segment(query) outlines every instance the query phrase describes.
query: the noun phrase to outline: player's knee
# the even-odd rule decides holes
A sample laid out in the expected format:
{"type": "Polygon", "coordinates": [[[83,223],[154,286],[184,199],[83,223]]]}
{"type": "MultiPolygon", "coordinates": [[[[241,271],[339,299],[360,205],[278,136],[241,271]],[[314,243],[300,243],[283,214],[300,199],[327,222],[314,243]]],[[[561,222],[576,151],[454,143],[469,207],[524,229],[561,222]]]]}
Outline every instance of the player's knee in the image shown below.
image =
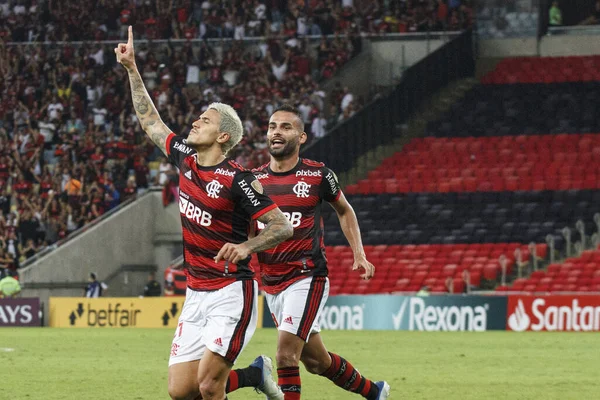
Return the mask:
{"type": "Polygon", "coordinates": [[[171,399],[174,400],[192,400],[191,394],[182,388],[175,385],[169,384],[168,388],[168,392],[171,399]]]}
{"type": "Polygon", "coordinates": [[[276,359],[278,368],[295,367],[299,365],[299,355],[289,349],[285,348],[282,348],[277,351],[276,355],[276,359]]]}
{"type": "Polygon", "coordinates": [[[321,361],[315,358],[309,357],[302,357],[301,360],[307,371],[311,374],[315,374],[319,375],[320,374],[326,370],[326,368],[321,361]]]}
{"type": "Polygon", "coordinates": [[[331,359],[328,353],[322,354],[314,354],[310,355],[302,354],[301,360],[307,371],[312,374],[320,375],[324,373],[328,369],[331,364],[331,359]]]}
{"type": "MultiPolygon", "coordinates": [[[[223,387],[216,381],[212,380],[208,380],[200,383],[199,389],[203,400],[210,400],[217,399],[219,395],[223,396],[225,391],[223,387]]],[[[219,397],[220,400],[223,397],[219,397]]]]}

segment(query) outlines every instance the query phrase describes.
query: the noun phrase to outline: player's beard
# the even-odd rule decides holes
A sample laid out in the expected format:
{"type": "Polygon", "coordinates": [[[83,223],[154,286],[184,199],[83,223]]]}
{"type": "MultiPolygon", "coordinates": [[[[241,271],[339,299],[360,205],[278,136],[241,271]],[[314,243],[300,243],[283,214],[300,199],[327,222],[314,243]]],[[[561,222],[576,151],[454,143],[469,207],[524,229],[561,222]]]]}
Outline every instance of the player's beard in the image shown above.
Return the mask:
{"type": "Polygon", "coordinates": [[[269,144],[269,153],[276,159],[284,159],[294,154],[296,151],[299,139],[295,138],[290,140],[286,141],[283,147],[277,149],[273,149],[271,144],[269,144]]]}

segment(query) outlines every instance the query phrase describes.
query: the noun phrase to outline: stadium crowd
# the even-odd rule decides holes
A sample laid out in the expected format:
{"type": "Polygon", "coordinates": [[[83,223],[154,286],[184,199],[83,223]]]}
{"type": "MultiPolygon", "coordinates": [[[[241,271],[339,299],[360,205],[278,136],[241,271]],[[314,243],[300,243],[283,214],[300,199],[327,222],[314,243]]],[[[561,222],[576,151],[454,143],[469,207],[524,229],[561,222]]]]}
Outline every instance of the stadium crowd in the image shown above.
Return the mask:
{"type": "Polygon", "coordinates": [[[249,168],[267,162],[266,128],[271,111],[285,101],[296,104],[302,112],[307,131],[312,138],[321,138],[330,127],[348,118],[361,107],[364,100],[339,85],[327,97],[319,84],[361,51],[361,32],[401,32],[400,21],[417,21],[424,14],[432,24],[433,11],[441,24],[452,28],[450,16],[466,6],[456,1],[434,7],[433,2],[386,2],[348,1],[310,1],[310,16],[300,2],[273,1],[263,2],[172,1],[136,2],[104,0],[90,4],[85,13],[81,1],[0,0],[0,274],[16,270],[20,263],[152,185],[176,186],[177,173],[141,130],[131,106],[129,88],[122,68],[117,68],[111,46],[96,41],[123,37],[123,28],[132,23],[138,35],[148,38],[180,38],[243,37],[267,34],[267,39],[250,42],[233,40],[174,43],[168,42],[141,44],[137,50],[137,61],[145,82],[165,122],[175,132],[186,136],[194,119],[214,100],[233,104],[242,117],[246,133],[244,140],[231,156],[249,168]],[[6,41],[58,41],[67,41],[60,45],[34,43],[5,45],[6,41]],[[346,33],[310,42],[303,34],[346,33]],[[90,43],[70,42],[82,39],[95,41],[90,43]]]}
{"type": "Polygon", "coordinates": [[[125,38],[127,27],[133,24],[137,38],[157,39],[232,38],[237,39],[275,34],[284,36],[327,35],[347,32],[353,29],[367,33],[376,33],[447,30],[460,30],[470,25],[473,17],[472,0],[203,0],[101,0],[94,2],[83,2],[76,0],[1,0],[0,5],[0,37],[15,42],[40,41],[53,41],[108,40],[125,38]]]}

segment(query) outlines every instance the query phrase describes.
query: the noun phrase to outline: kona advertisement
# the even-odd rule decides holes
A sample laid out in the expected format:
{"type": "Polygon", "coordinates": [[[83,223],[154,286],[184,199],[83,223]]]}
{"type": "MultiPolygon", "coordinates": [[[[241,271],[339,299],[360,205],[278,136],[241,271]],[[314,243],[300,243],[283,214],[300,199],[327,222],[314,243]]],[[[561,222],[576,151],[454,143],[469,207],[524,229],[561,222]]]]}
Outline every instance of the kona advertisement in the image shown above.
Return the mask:
{"type": "MultiPolygon", "coordinates": [[[[506,297],[468,296],[432,296],[428,297],[383,295],[366,295],[364,296],[334,296],[329,298],[320,316],[319,320],[322,330],[398,330],[425,331],[471,331],[506,330],[506,297]]],[[[270,312],[265,312],[265,319],[264,326],[274,326],[273,321],[266,321],[270,312]]]]}

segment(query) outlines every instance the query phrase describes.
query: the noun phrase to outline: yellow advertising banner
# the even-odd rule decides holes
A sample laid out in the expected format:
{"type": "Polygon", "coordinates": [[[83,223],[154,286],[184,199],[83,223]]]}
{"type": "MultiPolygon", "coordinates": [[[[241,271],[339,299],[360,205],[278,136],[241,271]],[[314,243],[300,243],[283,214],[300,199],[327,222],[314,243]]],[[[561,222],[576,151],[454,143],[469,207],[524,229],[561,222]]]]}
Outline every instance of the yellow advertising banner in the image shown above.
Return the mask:
{"type": "MultiPolygon", "coordinates": [[[[175,328],[184,303],[185,297],[160,297],[138,298],[133,297],[113,298],[50,297],[49,304],[49,326],[64,328],[108,327],[169,328],[175,328]]],[[[259,295],[258,306],[258,327],[262,327],[264,301],[259,295]]]]}

